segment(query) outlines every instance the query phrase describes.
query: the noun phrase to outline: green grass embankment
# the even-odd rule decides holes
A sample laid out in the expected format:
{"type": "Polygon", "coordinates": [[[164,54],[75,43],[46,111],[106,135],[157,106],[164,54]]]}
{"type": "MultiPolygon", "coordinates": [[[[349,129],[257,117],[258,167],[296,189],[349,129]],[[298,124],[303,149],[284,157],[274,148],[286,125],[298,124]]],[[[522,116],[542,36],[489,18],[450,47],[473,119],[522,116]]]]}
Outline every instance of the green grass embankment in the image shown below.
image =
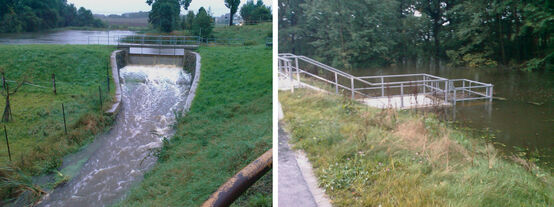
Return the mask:
{"type": "MultiPolygon", "coordinates": [[[[17,83],[25,80],[30,84],[25,84],[14,94],[10,96],[10,103],[13,116],[13,120],[7,123],[2,123],[1,127],[2,141],[0,145],[0,199],[5,201],[27,191],[33,191],[36,195],[40,190],[33,185],[30,177],[46,173],[56,172],[56,168],[61,165],[63,156],[75,151],[92,140],[95,134],[103,131],[112,122],[112,118],[100,112],[98,92],[98,85],[102,86],[104,111],[109,108],[114,93],[113,82],[111,78],[111,91],[107,95],[106,84],[106,65],[114,48],[103,46],[35,45],[0,45],[0,68],[4,71],[11,91],[16,87],[17,83]],[[10,163],[4,135],[3,125],[7,128],[12,159],[10,163]],[[64,133],[62,109],[62,102],[65,106],[68,135],[64,133]],[[56,78],[57,96],[53,94],[52,79],[53,72],[56,78]]],[[[0,107],[3,113],[5,105],[5,96],[1,96],[0,107]]]]}
{"type": "MultiPolygon", "coordinates": [[[[178,120],[176,135],[167,141],[159,154],[158,164],[147,174],[142,182],[132,190],[130,194],[119,206],[200,206],[221,185],[244,167],[272,147],[272,54],[271,50],[261,45],[250,47],[201,47],[199,51],[201,58],[201,77],[198,89],[190,111],[178,120]]],[[[270,171],[241,197],[234,205],[238,206],[271,206],[272,192],[272,172],[270,171]]]]}
{"type": "Polygon", "coordinates": [[[336,95],[323,94],[299,88],[293,93],[280,91],[279,96],[285,115],[285,127],[291,134],[294,147],[305,151],[314,167],[320,185],[331,198],[334,206],[523,206],[552,206],[554,193],[552,174],[521,158],[501,154],[490,144],[485,143],[482,139],[474,138],[466,132],[451,127],[440,121],[432,114],[375,109],[336,95]]]}

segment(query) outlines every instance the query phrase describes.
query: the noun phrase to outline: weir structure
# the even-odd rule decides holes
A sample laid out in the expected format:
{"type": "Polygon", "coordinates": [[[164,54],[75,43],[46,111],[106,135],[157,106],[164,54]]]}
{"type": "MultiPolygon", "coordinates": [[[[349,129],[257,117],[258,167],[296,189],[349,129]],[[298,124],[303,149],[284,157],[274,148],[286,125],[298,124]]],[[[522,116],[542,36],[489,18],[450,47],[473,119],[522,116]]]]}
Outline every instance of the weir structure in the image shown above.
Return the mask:
{"type": "Polygon", "coordinates": [[[380,108],[397,108],[401,109],[422,107],[439,106],[451,106],[461,101],[482,100],[492,101],[493,97],[493,86],[492,84],[466,79],[449,79],[424,73],[414,74],[385,75],[373,76],[355,76],[304,56],[295,55],[290,53],[281,53],[278,57],[279,88],[294,92],[294,88],[305,87],[327,92],[339,93],[348,96],[352,99],[359,101],[368,105],[380,108]]]}

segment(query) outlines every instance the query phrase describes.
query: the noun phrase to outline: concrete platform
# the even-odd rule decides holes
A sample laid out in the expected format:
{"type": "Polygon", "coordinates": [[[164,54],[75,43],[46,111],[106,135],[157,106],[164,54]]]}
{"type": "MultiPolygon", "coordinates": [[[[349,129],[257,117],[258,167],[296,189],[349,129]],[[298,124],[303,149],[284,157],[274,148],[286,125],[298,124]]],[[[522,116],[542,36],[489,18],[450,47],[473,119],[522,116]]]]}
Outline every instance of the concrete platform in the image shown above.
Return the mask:
{"type": "Polygon", "coordinates": [[[446,103],[442,100],[439,100],[435,98],[430,97],[427,95],[420,94],[420,95],[393,96],[389,97],[386,96],[384,97],[366,98],[359,101],[373,107],[380,108],[394,108],[398,109],[419,108],[423,107],[444,106],[448,106],[452,104],[446,103]]]}

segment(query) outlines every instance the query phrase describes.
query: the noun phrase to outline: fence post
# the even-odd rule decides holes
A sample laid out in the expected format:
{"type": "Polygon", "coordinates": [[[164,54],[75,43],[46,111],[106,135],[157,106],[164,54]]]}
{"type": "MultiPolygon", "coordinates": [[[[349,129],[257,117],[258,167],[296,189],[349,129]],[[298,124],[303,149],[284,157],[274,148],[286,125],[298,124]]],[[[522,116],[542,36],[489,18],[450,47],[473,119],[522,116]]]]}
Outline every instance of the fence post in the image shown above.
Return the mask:
{"type": "Polygon", "coordinates": [[[354,91],[355,91],[354,86],[354,81],[353,76],[350,77],[351,81],[351,99],[354,99],[354,94],[355,96],[354,91]]]}
{"type": "Polygon", "coordinates": [[[405,107],[404,106],[404,99],[403,101],[404,92],[403,83],[400,84],[401,96],[401,108],[405,107]]]}
{"type": "Polygon", "coordinates": [[[464,99],[465,97],[465,82],[467,81],[463,80],[462,83],[462,95],[464,99]]]}
{"type": "Polygon", "coordinates": [[[101,87],[102,86],[98,86],[99,94],[99,100],[100,106],[100,110],[101,112],[103,107],[102,102],[101,87]]]}
{"type": "Polygon", "coordinates": [[[66,118],[65,114],[65,110],[64,105],[62,102],[62,112],[63,116],[64,128],[65,134],[67,135],[66,118]]]}
{"type": "Polygon", "coordinates": [[[335,88],[337,95],[338,93],[338,79],[337,74],[338,73],[334,72],[335,80],[335,88]]]}
{"type": "Polygon", "coordinates": [[[107,90],[108,94],[110,90],[110,75],[109,70],[110,72],[109,68],[110,62],[109,59],[106,66],[107,80],[107,90]]]}
{"type": "Polygon", "coordinates": [[[11,153],[8,139],[7,130],[5,125],[4,124],[5,137],[8,151],[9,159],[9,161],[12,161],[11,157],[11,153]]]}
{"type": "Polygon", "coordinates": [[[55,74],[53,72],[52,76],[53,86],[53,91],[55,95],[57,95],[56,84],[55,78],[55,74]]]}
{"type": "Polygon", "coordinates": [[[454,91],[453,96],[453,103],[455,106],[456,102],[457,96],[456,98],[457,94],[457,91],[454,85],[453,87],[453,93],[454,91]]]}

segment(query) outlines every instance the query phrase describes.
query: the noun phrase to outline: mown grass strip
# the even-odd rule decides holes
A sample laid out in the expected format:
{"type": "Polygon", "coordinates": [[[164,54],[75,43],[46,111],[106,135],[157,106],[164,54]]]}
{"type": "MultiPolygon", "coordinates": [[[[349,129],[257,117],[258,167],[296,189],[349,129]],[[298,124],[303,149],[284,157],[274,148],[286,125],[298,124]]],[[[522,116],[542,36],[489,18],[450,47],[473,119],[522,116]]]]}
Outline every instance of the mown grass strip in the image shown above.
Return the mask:
{"type": "Polygon", "coordinates": [[[313,165],[320,184],[332,198],[333,206],[552,206],[554,193],[552,175],[528,161],[519,157],[502,155],[493,146],[462,131],[454,129],[439,121],[433,114],[377,109],[359,104],[341,96],[320,93],[303,89],[299,89],[294,92],[279,92],[279,99],[284,110],[286,127],[291,133],[294,146],[305,151],[313,165]]]}
{"type": "MultiPolygon", "coordinates": [[[[199,206],[224,182],[271,147],[272,133],[272,55],[271,50],[260,45],[251,47],[202,47],[199,52],[201,56],[202,74],[195,99],[189,112],[178,120],[176,135],[167,141],[159,154],[158,164],[145,177],[142,183],[135,187],[124,201],[117,206],[199,206]]],[[[272,197],[271,172],[269,172],[238,200],[235,205],[240,206],[270,206],[272,197]]]]}

